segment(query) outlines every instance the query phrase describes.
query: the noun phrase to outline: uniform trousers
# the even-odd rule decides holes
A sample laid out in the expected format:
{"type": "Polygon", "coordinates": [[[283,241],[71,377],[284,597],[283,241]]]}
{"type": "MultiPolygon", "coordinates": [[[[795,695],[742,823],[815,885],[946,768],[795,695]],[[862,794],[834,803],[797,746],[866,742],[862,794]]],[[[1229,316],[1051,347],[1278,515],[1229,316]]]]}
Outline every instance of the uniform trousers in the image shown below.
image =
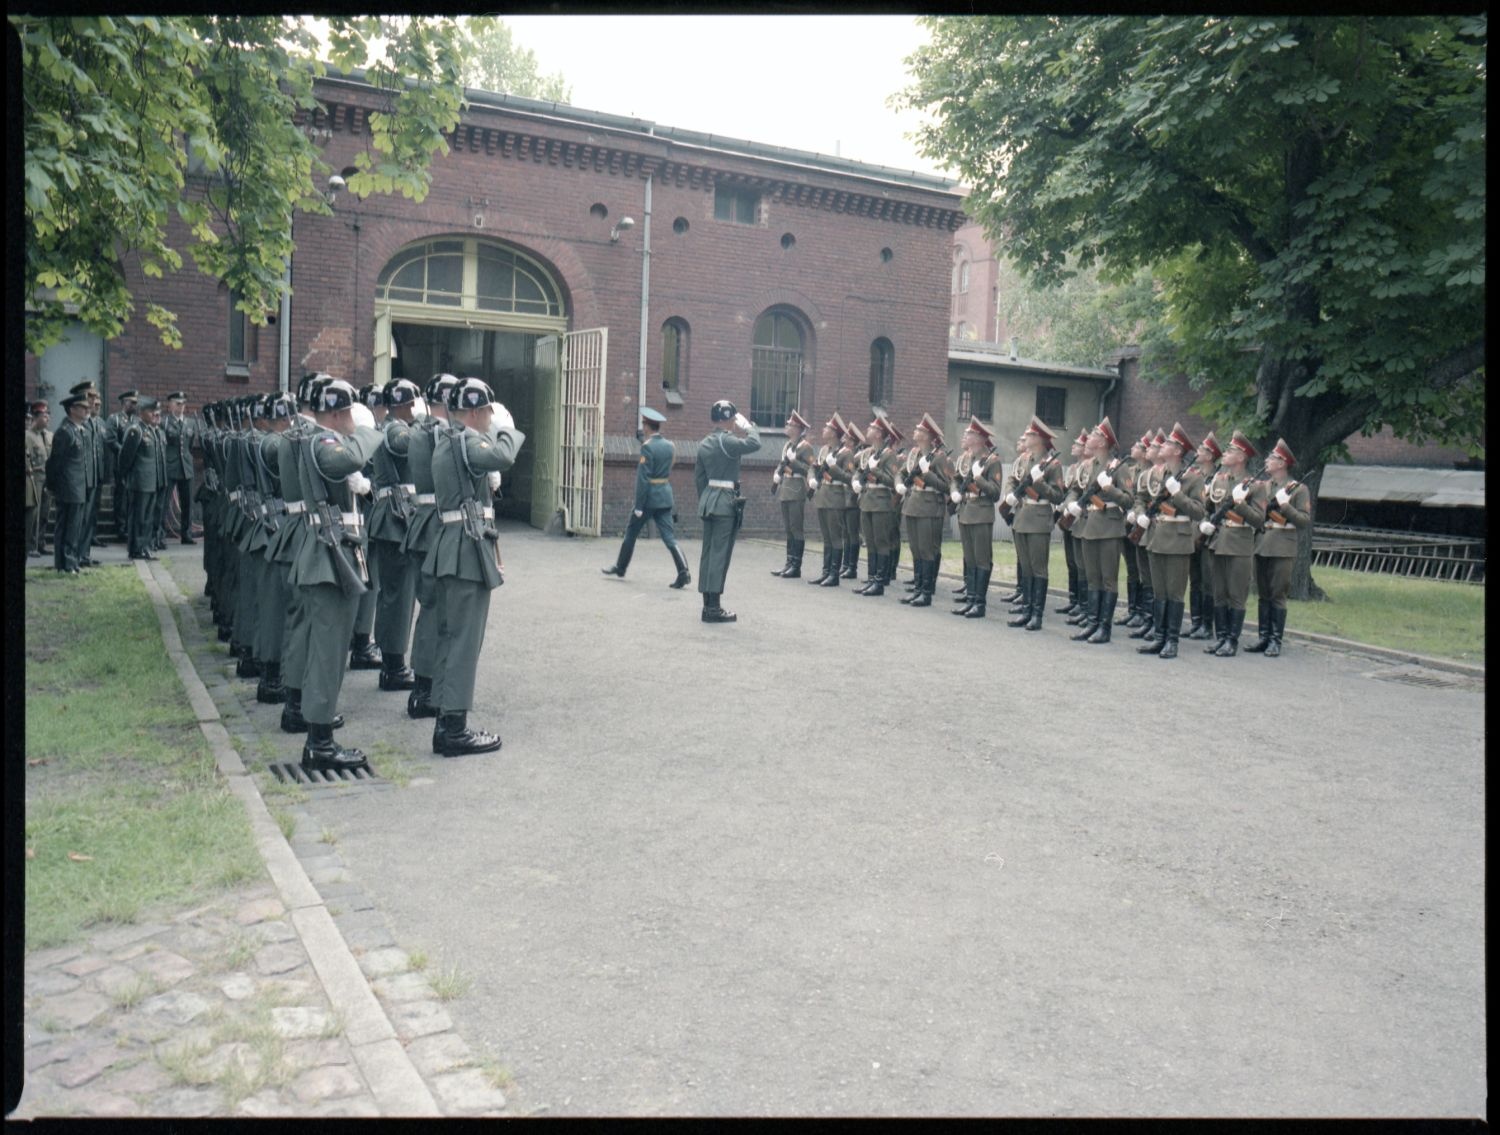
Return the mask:
{"type": "Polygon", "coordinates": [[[1126,542],[1123,535],[1099,539],[1081,538],[1076,543],[1081,554],[1082,566],[1087,578],[1087,586],[1089,590],[1118,594],[1118,573],[1123,546],[1126,542]]]}
{"type": "Polygon", "coordinates": [[[820,532],[825,548],[841,547],[846,541],[843,526],[843,517],[844,509],[836,507],[830,508],[818,508],[817,513],[820,532]]]}
{"type": "Polygon", "coordinates": [[[861,528],[860,515],[857,505],[841,509],[842,544],[849,547],[856,547],[860,542],[860,532],[861,528]]]}
{"type": "Polygon", "coordinates": [[[300,688],[302,713],[307,723],[331,726],[337,714],[339,697],[347,666],[350,641],[358,597],[346,595],[338,584],[325,583],[299,587],[307,613],[307,645],[304,671],[300,688]]]}
{"type": "Polygon", "coordinates": [[[908,540],[912,551],[913,561],[937,559],[940,554],[942,529],[946,518],[941,516],[931,517],[907,516],[906,520],[908,540]]]}
{"type": "Polygon", "coordinates": [[[735,532],[733,516],[711,516],[703,519],[702,543],[698,579],[698,592],[708,594],[722,594],[732,553],[735,532]]]}
{"type": "Polygon", "coordinates": [[[1050,531],[1037,533],[1013,532],[1013,539],[1016,549],[1018,564],[1026,576],[1039,577],[1047,577],[1049,573],[1050,531]]]}
{"type": "Polygon", "coordinates": [[[1073,535],[1071,529],[1062,529],[1061,533],[1065,556],[1065,562],[1071,575],[1076,576],[1083,571],[1078,546],[1079,542],[1073,535]]]}
{"type": "MultiPolygon", "coordinates": [[[[89,553],[94,538],[101,498],[100,488],[96,486],[88,491],[84,504],[80,524],[76,530],[73,549],[75,557],[79,561],[90,558],[89,553]]],[[[122,531],[125,527],[126,514],[117,512],[117,525],[122,531]]]]}
{"type": "Polygon", "coordinates": [[[1148,551],[1147,555],[1151,587],[1156,601],[1183,602],[1189,579],[1191,553],[1176,554],[1148,551]]]}
{"type": "Polygon", "coordinates": [[[149,527],[152,541],[161,543],[165,543],[165,519],[168,501],[169,487],[163,487],[152,494],[153,498],[151,506],[151,520],[149,527]]]}
{"type": "Polygon", "coordinates": [[[1268,605],[1277,609],[1286,610],[1290,590],[1294,557],[1266,557],[1255,554],[1254,559],[1258,600],[1262,610],[1268,605]]]}
{"type": "Polygon", "coordinates": [[[1204,599],[1207,609],[1211,610],[1216,601],[1217,587],[1214,575],[1214,554],[1205,546],[1194,553],[1191,581],[1192,586],[1200,587],[1204,594],[1204,599]]]}
{"type": "Polygon", "coordinates": [[[886,510],[860,511],[860,524],[864,543],[867,549],[886,556],[899,548],[899,514],[886,510]]]}
{"type": "Polygon", "coordinates": [[[382,654],[406,655],[411,633],[417,571],[399,543],[383,539],[371,539],[371,574],[379,581],[373,634],[382,654]]]}
{"type": "Polygon", "coordinates": [[[51,497],[45,490],[38,487],[38,504],[31,516],[31,522],[27,528],[27,538],[28,550],[42,551],[46,544],[47,521],[51,504],[51,497]]]}
{"type": "Polygon", "coordinates": [[[54,567],[60,571],[77,571],[79,564],[78,544],[84,528],[87,506],[86,502],[70,503],[59,500],[57,504],[57,516],[53,539],[54,567]]]}
{"type": "Polygon", "coordinates": [[[958,525],[964,563],[967,568],[982,570],[993,570],[993,538],[994,522],[961,523],[958,525]]]}
{"type": "Polygon", "coordinates": [[[411,645],[410,665],[415,674],[427,678],[434,678],[438,643],[444,631],[441,621],[434,577],[420,571],[423,553],[417,552],[410,557],[410,570],[415,580],[415,595],[418,605],[411,645]]]}
{"type": "MultiPolygon", "coordinates": [[[[1125,540],[1122,545],[1121,552],[1125,564],[1128,583],[1139,584],[1143,574],[1141,570],[1143,553],[1135,543],[1125,540]]],[[[1145,582],[1149,585],[1149,575],[1145,582]]]]}
{"type": "Polygon", "coordinates": [[[373,557],[367,557],[367,568],[369,576],[369,588],[359,597],[352,634],[370,636],[373,632],[378,598],[380,579],[378,561],[373,557]]]}
{"type": "Polygon", "coordinates": [[[785,533],[788,539],[800,541],[804,539],[805,530],[804,517],[805,498],[799,490],[799,498],[791,501],[784,500],[780,501],[780,506],[785,533]]]}
{"type": "Polygon", "coordinates": [[[286,567],[279,563],[265,560],[260,552],[253,557],[260,561],[257,603],[259,615],[253,650],[254,656],[264,662],[280,663],[283,653],[290,587],[286,567]]]}
{"type": "Polygon", "coordinates": [[[155,540],[155,518],[156,492],[137,489],[133,491],[127,531],[129,555],[136,556],[149,549],[155,540]]]}
{"type": "Polygon", "coordinates": [[[642,515],[638,516],[633,511],[626,528],[619,555],[619,562],[628,563],[633,554],[634,546],[641,532],[648,521],[654,521],[657,533],[673,557],[675,563],[678,554],[674,523],[672,517],[672,508],[667,508],[642,511],[642,515]]]}
{"type": "Polygon", "coordinates": [[[478,658],[484,641],[490,602],[490,589],[480,582],[453,577],[434,578],[436,602],[443,631],[436,644],[436,657],[432,691],[429,700],[444,713],[466,712],[472,708],[478,658]]]}
{"type": "Polygon", "coordinates": [[[248,552],[240,551],[240,574],[237,592],[236,616],[234,628],[234,640],[252,648],[252,657],[260,658],[253,650],[259,636],[259,626],[264,608],[260,607],[261,592],[266,564],[262,551],[248,552]]]}
{"type": "Polygon", "coordinates": [[[308,615],[302,587],[292,586],[288,577],[289,565],[277,564],[276,568],[285,574],[288,597],[283,632],[281,667],[281,678],[284,685],[289,688],[301,690],[306,666],[308,643],[308,615]]]}
{"type": "Polygon", "coordinates": [[[1253,555],[1220,555],[1211,553],[1213,557],[1213,585],[1216,602],[1243,612],[1246,608],[1253,569],[1253,555]]]}
{"type": "Polygon", "coordinates": [[[172,495],[176,496],[179,510],[178,535],[185,540],[191,535],[192,525],[192,498],[193,483],[191,479],[176,479],[168,482],[168,506],[172,495]]]}

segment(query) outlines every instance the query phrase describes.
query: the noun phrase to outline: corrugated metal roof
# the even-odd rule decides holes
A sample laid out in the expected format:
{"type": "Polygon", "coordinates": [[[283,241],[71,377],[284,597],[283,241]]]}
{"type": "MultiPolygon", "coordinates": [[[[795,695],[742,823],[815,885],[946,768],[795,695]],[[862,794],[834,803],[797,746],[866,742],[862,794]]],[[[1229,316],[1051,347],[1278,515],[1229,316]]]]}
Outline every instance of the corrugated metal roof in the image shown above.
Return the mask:
{"type": "Polygon", "coordinates": [[[1370,502],[1412,503],[1424,507],[1485,507],[1485,475],[1483,471],[1380,466],[1329,465],[1325,467],[1319,492],[1320,498],[1370,502]]]}

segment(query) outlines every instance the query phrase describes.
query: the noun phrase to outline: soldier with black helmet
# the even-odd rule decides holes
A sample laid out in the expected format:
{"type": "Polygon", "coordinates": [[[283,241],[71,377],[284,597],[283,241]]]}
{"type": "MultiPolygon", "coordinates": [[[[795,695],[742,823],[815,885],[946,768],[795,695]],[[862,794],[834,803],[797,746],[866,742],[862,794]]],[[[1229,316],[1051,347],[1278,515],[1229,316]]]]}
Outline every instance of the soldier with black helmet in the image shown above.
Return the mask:
{"type": "Polygon", "coordinates": [[[369,518],[369,532],[374,578],[378,583],[374,636],[381,658],[378,688],[390,691],[412,690],[415,684],[412,670],[405,664],[415,601],[415,572],[403,548],[417,490],[410,477],[408,456],[413,424],[419,411],[426,413],[418,386],[404,377],[387,384],[381,393],[388,416],[382,426],[383,440],[374,457],[374,496],[369,518]]]}
{"type": "MultiPolygon", "coordinates": [[[[370,588],[360,598],[350,644],[349,670],[380,670],[383,666],[380,653],[372,639],[378,602],[380,562],[372,556],[367,566],[370,574],[370,588]]],[[[383,431],[386,415],[382,389],[371,382],[358,388],[358,399],[371,413],[376,429],[383,431]]],[[[364,531],[368,535],[373,506],[373,486],[376,473],[373,459],[359,474],[371,489],[356,496],[356,504],[364,531]]]]}
{"type": "Polygon", "coordinates": [[[698,588],[703,597],[701,620],[706,623],[732,623],[738,617],[721,606],[721,599],[735,540],[743,513],[744,499],[739,492],[740,461],[744,455],[758,450],[761,444],[759,428],[736,409],[732,402],[721,399],[712,404],[710,416],[715,428],[699,443],[695,464],[695,481],[703,529],[698,588]],[[730,424],[745,436],[729,433],[730,424]]]}
{"type": "Polygon", "coordinates": [[[281,452],[291,445],[286,439],[297,410],[292,395],[274,393],[265,395],[259,417],[265,424],[259,442],[257,469],[261,488],[261,519],[256,536],[247,544],[256,588],[256,622],[252,649],[258,675],[256,701],[274,705],[284,701],[285,691],[280,677],[291,588],[287,580],[287,567],[275,558],[285,530],[302,522],[287,515],[282,478],[281,452]]]}
{"type": "Polygon", "coordinates": [[[411,428],[407,451],[408,474],[414,490],[414,509],[403,544],[414,579],[415,598],[419,606],[411,639],[411,664],[414,685],[408,697],[407,714],[414,719],[437,715],[438,709],[430,700],[436,668],[439,622],[434,578],[422,570],[429,544],[439,527],[432,465],[437,429],[448,423],[447,392],[459,380],[451,374],[439,373],[432,376],[423,393],[429,416],[416,418],[411,428]]]}

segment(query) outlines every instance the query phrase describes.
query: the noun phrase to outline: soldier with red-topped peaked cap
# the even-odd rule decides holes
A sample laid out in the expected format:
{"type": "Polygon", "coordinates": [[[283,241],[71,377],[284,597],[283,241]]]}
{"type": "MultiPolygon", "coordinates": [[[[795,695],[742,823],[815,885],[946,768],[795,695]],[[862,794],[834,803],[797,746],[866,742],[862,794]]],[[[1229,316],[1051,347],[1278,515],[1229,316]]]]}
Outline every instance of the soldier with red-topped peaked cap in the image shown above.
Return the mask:
{"type": "Polygon", "coordinates": [[[994,432],[976,417],[972,416],[962,438],[962,452],[955,465],[955,476],[949,495],[956,507],[959,531],[964,560],[965,590],[956,601],[962,604],[953,614],[974,619],[986,617],[988,589],[993,570],[993,545],[996,504],[1000,498],[1005,474],[1005,461],[994,449],[994,432]]]}
{"type": "Polygon", "coordinates": [[[1085,448],[1088,465],[1081,477],[1083,487],[1078,499],[1067,507],[1086,516],[1073,530],[1082,530],[1077,545],[1086,583],[1084,616],[1077,624],[1081,629],[1070,638],[1098,645],[1111,642],[1114,609],[1118,598],[1118,573],[1121,550],[1125,543],[1125,511],[1133,502],[1133,485],[1123,459],[1112,456],[1117,443],[1113,428],[1107,417],[1089,433],[1085,448]]]}
{"type": "MultiPolygon", "coordinates": [[[[1022,480],[1028,461],[1026,433],[1022,432],[1015,440],[1013,457],[1007,460],[1005,477],[1002,482],[1002,493],[998,506],[998,514],[1008,527],[1014,528],[1015,511],[1007,501],[1012,491],[1022,480]]],[[[1014,615],[1027,613],[1029,588],[1026,582],[1026,565],[1017,555],[1016,570],[1016,586],[1013,592],[1003,597],[1000,601],[1010,605],[1009,614],[1014,615]]]]}
{"type": "Polygon", "coordinates": [[[1266,458],[1266,520],[1254,553],[1260,625],[1260,640],[1245,650],[1273,657],[1280,655],[1287,614],[1287,603],[1300,530],[1312,525],[1311,495],[1308,486],[1290,477],[1297,460],[1283,438],[1278,440],[1266,458]]]}
{"type": "Polygon", "coordinates": [[[1222,466],[1206,491],[1207,506],[1214,511],[1198,525],[1212,560],[1213,591],[1216,607],[1214,618],[1217,638],[1203,650],[1221,657],[1235,657],[1246,613],[1256,537],[1265,519],[1265,501],[1269,495],[1264,482],[1256,480],[1247,463],[1258,454],[1248,437],[1236,429],[1222,456],[1222,466]]]}
{"type": "MultiPolygon", "coordinates": [[[[816,510],[823,547],[821,572],[807,583],[815,586],[838,587],[843,555],[843,513],[850,491],[848,487],[853,471],[838,459],[845,446],[844,421],[836,411],[822,427],[821,443],[810,463],[805,483],[813,488],[813,503],[816,510]]],[[[788,458],[783,450],[783,462],[788,458]]]]}
{"type": "Polygon", "coordinates": [[[1175,422],[1171,432],[1162,436],[1158,446],[1160,463],[1148,471],[1137,484],[1135,503],[1136,523],[1146,534],[1141,545],[1146,546],[1154,597],[1154,632],[1137,652],[1169,659],[1176,658],[1191,556],[1194,550],[1195,522],[1204,518],[1200,476],[1190,467],[1185,467],[1184,455],[1195,448],[1182,426],[1175,422]]]}
{"type": "Polygon", "coordinates": [[[840,579],[857,580],[860,548],[860,515],[858,499],[852,488],[852,479],[856,472],[856,456],[864,444],[864,433],[851,421],[845,421],[842,445],[838,454],[838,462],[848,475],[851,486],[846,492],[841,521],[843,556],[840,579]]]}
{"type": "MultiPolygon", "coordinates": [[[[817,475],[813,472],[814,448],[805,436],[811,425],[794,409],[789,413],[785,423],[787,440],[782,448],[780,460],[773,474],[773,488],[781,513],[786,543],[786,559],[782,568],[772,571],[773,575],[784,578],[800,578],[805,542],[805,504],[817,482],[817,475]]],[[[825,557],[829,547],[825,543],[825,557]]]]}
{"type": "Polygon", "coordinates": [[[883,413],[876,412],[865,434],[866,445],[855,454],[855,470],[850,483],[851,491],[858,500],[861,529],[867,553],[867,579],[864,587],[857,589],[856,594],[879,597],[893,578],[896,554],[899,546],[899,505],[893,486],[900,474],[895,444],[900,438],[899,432],[883,413]]]}
{"type": "Polygon", "coordinates": [[[954,472],[952,459],[946,454],[942,430],[931,415],[925,413],[914,428],[913,438],[915,443],[903,464],[902,476],[894,490],[902,498],[901,513],[906,525],[914,563],[915,579],[913,593],[900,601],[913,607],[931,606],[940,562],[942,530],[947,515],[946,500],[954,472]]]}
{"type": "Polygon", "coordinates": [[[1055,520],[1054,506],[1063,500],[1065,493],[1062,469],[1054,451],[1055,433],[1034,415],[1024,435],[1027,463],[1020,478],[1003,500],[1017,513],[1013,530],[1018,563],[1025,566],[1025,610],[1009,621],[1007,625],[1033,631],[1042,630],[1047,591],[1051,531],[1055,520]]]}
{"type": "MultiPolygon", "coordinates": [[[[1213,605],[1212,553],[1207,550],[1201,534],[1197,534],[1194,553],[1190,562],[1189,593],[1189,607],[1190,626],[1183,639],[1201,640],[1214,638],[1213,605]]],[[[1212,513],[1214,506],[1207,497],[1208,489],[1217,472],[1222,450],[1214,434],[1211,430],[1197,446],[1193,468],[1202,477],[1205,513],[1212,513]]]]}
{"type": "Polygon", "coordinates": [[[1066,615],[1068,625],[1077,625],[1085,617],[1084,604],[1084,579],[1077,544],[1077,540],[1087,519],[1087,513],[1077,514],[1067,508],[1069,503],[1076,503],[1083,489],[1080,479],[1087,475],[1091,462],[1083,456],[1089,432],[1082,429],[1070,446],[1071,463],[1063,470],[1065,496],[1056,509],[1058,527],[1062,533],[1067,573],[1068,599],[1064,605],[1055,609],[1054,613],[1066,615]]]}
{"type": "MultiPolygon", "coordinates": [[[[1115,621],[1115,625],[1137,628],[1149,617],[1149,602],[1143,602],[1143,595],[1149,588],[1149,578],[1143,578],[1144,557],[1133,541],[1126,539],[1121,550],[1122,560],[1125,565],[1127,580],[1127,601],[1125,614],[1115,621]]],[[[1152,440],[1149,432],[1130,442],[1127,454],[1118,469],[1115,478],[1131,494],[1131,502],[1127,507],[1124,517],[1127,535],[1134,525],[1134,485],[1141,472],[1147,467],[1146,454],[1152,440]]]]}

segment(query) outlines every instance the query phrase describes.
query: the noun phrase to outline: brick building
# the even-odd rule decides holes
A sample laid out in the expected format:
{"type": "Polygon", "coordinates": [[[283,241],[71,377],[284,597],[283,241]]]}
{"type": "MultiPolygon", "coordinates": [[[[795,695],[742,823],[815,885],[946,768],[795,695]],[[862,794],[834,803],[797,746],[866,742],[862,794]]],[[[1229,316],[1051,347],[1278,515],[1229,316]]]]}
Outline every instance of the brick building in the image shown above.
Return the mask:
{"type": "MultiPolygon", "coordinates": [[[[947,381],[947,313],[952,233],[963,222],[953,181],[520,98],[469,91],[470,106],[432,170],[432,192],[419,204],[397,197],[335,198],[333,216],[297,215],[289,319],[257,329],[234,311],[228,289],[188,269],[148,284],[135,270],[131,282],[178,314],[185,347],[168,350],[139,315],[118,338],[102,344],[82,331],[27,365],[27,387],[55,401],[92,368],[113,407],[114,392],[133,387],[155,394],[182,387],[195,405],[237,393],[269,390],[320,369],[362,383],[404,375],[423,382],[438,369],[486,378],[529,438],[507,488],[503,511],[544,527],[564,513],[574,531],[619,531],[629,513],[641,402],[668,414],[663,433],[678,444],[678,497],[685,529],[696,529],[689,472],[696,443],[709,430],[708,407],[725,396],[769,430],[766,452],[746,461],[749,530],[779,527],[769,494],[753,491],[762,473],[768,484],[779,428],[790,408],[819,423],[836,410],[865,421],[876,404],[903,420],[942,405],[947,381]]],[[[350,173],[378,94],[358,79],[329,78],[317,86],[322,108],[303,123],[334,170],[350,173]]]]}

